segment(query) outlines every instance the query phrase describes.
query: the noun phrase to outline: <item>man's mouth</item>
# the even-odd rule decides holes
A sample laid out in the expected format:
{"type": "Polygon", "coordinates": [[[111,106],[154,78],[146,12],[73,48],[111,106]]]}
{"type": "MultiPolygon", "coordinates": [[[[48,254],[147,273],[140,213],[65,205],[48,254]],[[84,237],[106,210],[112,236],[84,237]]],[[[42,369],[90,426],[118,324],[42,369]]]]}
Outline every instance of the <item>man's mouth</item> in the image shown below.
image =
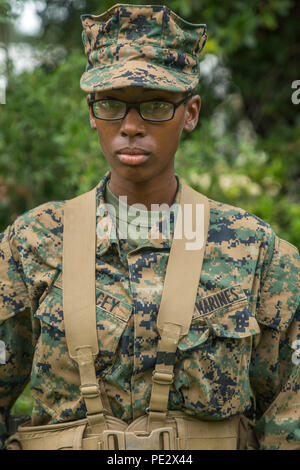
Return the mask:
{"type": "Polygon", "coordinates": [[[123,148],[116,153],[117,157],[121,163],[123,163],[127,165],[137,165],[143,163],[149,159],[150,155],[150,153],[143,149],[139,148],[123,148]]]}

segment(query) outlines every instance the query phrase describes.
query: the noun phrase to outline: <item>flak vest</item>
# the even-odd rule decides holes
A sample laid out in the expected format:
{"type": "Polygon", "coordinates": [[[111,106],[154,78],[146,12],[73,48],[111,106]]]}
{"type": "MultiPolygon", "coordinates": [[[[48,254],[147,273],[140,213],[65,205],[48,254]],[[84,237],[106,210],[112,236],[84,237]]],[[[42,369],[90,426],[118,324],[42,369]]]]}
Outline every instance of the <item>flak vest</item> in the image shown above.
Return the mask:
{"type": "Polygon", "coordinates": [[[156,363],[152,376],[152,387],[149,406],[144,415],[136,419],[129,425],[124,421],[112,416],[104,390],[96,376],[94,361],[99,351],[96,327],[95,256],[96,240],[96,188],[71,200],[67,201],[64,212],[63,267],[63,307],[66,338],[70,357],[77,362],[80,376],[80,391],[86,407],[86,418],[63,423],[38,426],[31,426],[30,421],[18,427],[18,433],[8,438],[7,449],[40,450],[185,450],[220,450],[253,449],[257,448],[257,443],[251,427],[252,423],[240,414],[221,421],[210,421],[193,417],[181,411],[168,411],[168,402],[170,387],[173,381],[173,370],[178,341],[188,333],[191,323],[202,266],[209,224],[209,204],[208,199],[183,183],[180,204],[181,210],[176,222],[175,231],[178,223],[182,224],[185,212],[183,208],[185,204],[191,204],[194,212],[199,203],[203,209],[204,233],[202,247],[196,250],[186,249],[189,242],[183,234],[181,238],[174,237],[172,242],[157,323],[159,335],[156,363]]]}

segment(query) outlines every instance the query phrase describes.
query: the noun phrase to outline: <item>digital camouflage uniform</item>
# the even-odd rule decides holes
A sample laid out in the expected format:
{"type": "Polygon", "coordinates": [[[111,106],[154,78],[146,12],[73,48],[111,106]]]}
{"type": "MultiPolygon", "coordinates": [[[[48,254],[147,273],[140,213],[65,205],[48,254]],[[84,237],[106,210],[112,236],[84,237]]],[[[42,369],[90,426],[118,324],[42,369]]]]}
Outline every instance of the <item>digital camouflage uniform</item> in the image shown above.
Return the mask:
{"type": "MultiPolygon", "coordinates": [[[[267,224],[243,210],[210,200],[210,228],[190,333],[179,343],[175,365],[175,380],[171,387],[169,410],[184,410],[190,414],[211,419],[223,419],[239,413],[253,414],[256,401],[257,431],[262,448],[289,448],[300,447],[300,371],[293,347],[300,334],[299,283],[299,258],[296,248],[278,238],[267,224]]],[[[32,420],[34,425],[60,422],[84,417],[86,409],[80,395],[77,365],[68,355],[63,321],[61,279],[64,202],[50,202],[24,213],[0,237],[0,338],[5,342],[7,350],[6,365],[0,365],[0,402],[2,415],[15,400],[31,376],[31,388],[34,401],[32,420]],[[64,379],[64,371],[74,371],[72,384],[64,379]]],[[[113,221],[105,208],[103,192],[107,175],[97,187],[97,237],[96,260],[97,324],[99,354],[95,362],[97,377],[102,379],[113,414],[129,423],[144,413],[149,403],[152,371],[156,360],[157,334],[156,321],[171,241],[156,237],[163,223],[156,225],[142,248],[126,254],[126,241],[110,242],[113,221]]],[[[174,202],[179,202],[181,187],[174,202]]]]}
{"type": "MultiPolygon", "coordinates": [[[[169,398],[168,410],[182,410],[191,415],[212,420],[221,420],[242,413],[255,420],[255,431],[262,449],[287,449],[300,448],[300,393],[299,360],[296,350],[300,343],[300,321],[299,256],[295,247],[277,237],[269,225],[244,210],[210,200],[210,225],[193,317],[189,333],[179,342],[169,398]]],[[[62,278],[63,218],[65,201],[46,203],[23,214],[0,235],[0,338],[6,346],[5,364],[0,364],[0,414],[2,421],[2,439],[5,434],[5,415],[30,379],[34,403],[32,425],[63,422],[85,417],[86,409],[80,394],[78,366],[69,356],[66,342],[62,301],[62,278]]],[[[105,189],[109,174],[97,185],[96,290],[96,309],[99,352],[95,362],[96,374],[104,390],[113,414],[129,423],[144,414],[149,402],[158,338],[156,322],[172,240],[160,236],[164,226],[163,219],[152,228],[147,239],[135,251],[129,251],[126,240],[112,238],[114,224],[105,204],[105,189]]],[[[205,42],[205,26],[186,23],[165,7],[141,6],[117,6],[100,17],[83,16],[84,38],[89,64],[80,84],[87,91],[119,86],[155,86],[172,91],[185,91],[194,87],[199,74],[193,61],[205,42]],[[139,40],[150,45],[147,49],[139,48],[139,40]],[[183,54],[178,53],[179,47],[187,49],[183,54]],[[168,73],[161,75],[164,66],[168,68],[168,73]],[[119,61],[119,67],[108,67],[119,61]]],[[[180,202],[181,186],[180,179],[175,201],[180,202]]]]}

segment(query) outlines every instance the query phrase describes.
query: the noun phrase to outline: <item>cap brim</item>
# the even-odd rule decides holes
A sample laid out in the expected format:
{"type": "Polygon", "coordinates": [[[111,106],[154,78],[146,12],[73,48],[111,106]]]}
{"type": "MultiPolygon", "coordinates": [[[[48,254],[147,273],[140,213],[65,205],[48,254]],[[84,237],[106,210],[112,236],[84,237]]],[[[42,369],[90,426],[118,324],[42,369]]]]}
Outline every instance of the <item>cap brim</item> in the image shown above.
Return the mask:
{"type": "Polygon", "coordinates": [[[168,67],[159,66],[137,60],[132,60],[124,64],[113,64],[109,66],[99,66],[86,71],[82,76],[80,82],[81,88],[86,92],[93,92],[102,91],[134,86],[139,87],[144,87],[176,92],[183,92],[191,90],[196,87],[199,81],[199,74],[191,74],[178,70],[172,69],[168,67]]]}

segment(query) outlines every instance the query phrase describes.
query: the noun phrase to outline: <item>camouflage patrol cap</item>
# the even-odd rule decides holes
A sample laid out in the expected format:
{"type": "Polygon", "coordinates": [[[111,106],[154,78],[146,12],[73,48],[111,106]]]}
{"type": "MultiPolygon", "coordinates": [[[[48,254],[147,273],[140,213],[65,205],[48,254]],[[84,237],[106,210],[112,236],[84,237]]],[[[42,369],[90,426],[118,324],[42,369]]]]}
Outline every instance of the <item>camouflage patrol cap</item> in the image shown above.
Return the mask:
{"type": "Polygon", "coordinates": [[[81,78],[80,85],[85,92],[94,92],[132,86],[146,87],[178,92],[190,91],[198,84],[200,71],[198,55],[204,46],[206,39],[206,25],[186,22],[167,7],[159,5],[141,5],[117,4],[102,14],[97,16],[87,14],[81,16],[83,27],[83,41],[88,61],[86,69],[81,78]]]}

